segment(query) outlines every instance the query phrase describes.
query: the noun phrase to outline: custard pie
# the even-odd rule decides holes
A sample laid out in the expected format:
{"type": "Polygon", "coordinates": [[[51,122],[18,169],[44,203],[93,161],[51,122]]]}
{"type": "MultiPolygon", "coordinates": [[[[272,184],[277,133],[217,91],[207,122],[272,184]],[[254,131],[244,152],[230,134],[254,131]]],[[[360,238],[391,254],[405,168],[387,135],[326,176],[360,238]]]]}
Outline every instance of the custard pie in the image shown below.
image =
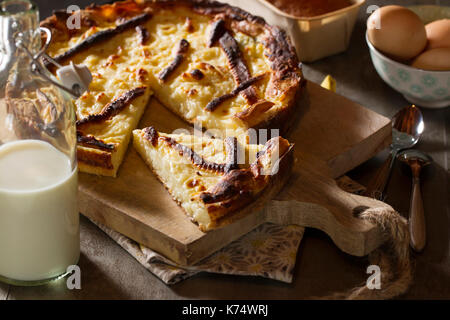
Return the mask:
{"type": "Polygon", "coordinates": [[[78,158],[80,171],[115,177],[125,154],[132,132],[136,128],[149,100],[152,95],[168,108],[191,124],[198,124],[204,129],[215,130],[215,137],[239,136],[246,133],[249,128],[278,128],[283,135],[291,126],[296,107],[296,99],[304,82],[299,64],[293,47],[284,32],[267,24],[262,18],[254,16],[238,8],[212,1],[127,1],[98,6],[92,5],[79,12],[69,13],[60,10],[40,24],[52,30],[53,38],[48,53],[57,63],[64,65],[72,62],[87,65],[93,75],[89,90],[75,101],[78,137],[78,158]],[[67,23],[68,19],[79,17],[80,28],[70,29],[67,23]]]}

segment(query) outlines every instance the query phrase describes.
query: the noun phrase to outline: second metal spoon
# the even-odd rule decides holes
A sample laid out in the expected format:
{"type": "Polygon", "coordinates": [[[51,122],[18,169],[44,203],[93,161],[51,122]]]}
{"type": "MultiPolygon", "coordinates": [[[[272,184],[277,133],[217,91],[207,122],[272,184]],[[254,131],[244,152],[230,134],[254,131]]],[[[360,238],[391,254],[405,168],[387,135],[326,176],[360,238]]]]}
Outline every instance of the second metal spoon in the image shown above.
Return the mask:
{"type": "Polygon", "coordinates": [[[412,176],[412,190],[409,214],[409,228],[411,240],[410,244],[413,249],[418,252],[422,251],[426,243],[426,227],[423,202],[421,193],[420,182],[420,175],[422,167],[428,165],[432,160],[429,156],[424,153],[414,149],[402,151],[398,156],[398,159],[407,164],[411,168],[412,176]]]}

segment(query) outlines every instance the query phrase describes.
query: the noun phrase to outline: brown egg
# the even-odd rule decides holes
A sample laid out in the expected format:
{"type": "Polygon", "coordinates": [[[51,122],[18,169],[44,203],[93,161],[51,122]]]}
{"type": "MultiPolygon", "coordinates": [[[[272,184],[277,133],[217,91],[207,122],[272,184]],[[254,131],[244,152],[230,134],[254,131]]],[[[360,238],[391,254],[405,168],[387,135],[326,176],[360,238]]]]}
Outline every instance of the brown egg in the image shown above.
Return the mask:
{"type": "Polygon", "coordinates": [[[412,66],[416,68],[427,70],[440,71],[450,71],[450,48],[437,48],[428,50],[420,55],[413,61],[412,66]]]}
{"type": "Polygon", "coordinates": [[[428,45],[427,49],[440,48],[446,47],[450,49],[450,19],[441,19],[443,20],[438,20],[430,23],[425,26],[427,38],[428,38],[428,45]]]}
{"type": "Polygon", "coordinates": [[[409,60],[416,56],[424,50],[427,44],[425,27],[422,21],[415,13],[408,9],[400,6],[390,5],[378,9],[370,16],[367,22],[368,34],[369,40],[376,48],[397,60],[409,60]]]}

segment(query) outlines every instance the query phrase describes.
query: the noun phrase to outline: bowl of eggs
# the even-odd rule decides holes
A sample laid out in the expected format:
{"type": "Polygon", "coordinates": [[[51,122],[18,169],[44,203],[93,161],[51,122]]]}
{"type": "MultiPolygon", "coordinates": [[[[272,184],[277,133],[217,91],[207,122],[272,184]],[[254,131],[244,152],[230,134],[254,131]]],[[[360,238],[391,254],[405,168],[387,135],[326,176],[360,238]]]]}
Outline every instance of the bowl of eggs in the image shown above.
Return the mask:
{"type": "Polygon", "coordinates": [[[367,22],[366,40],[369,47],[372,62],[379,76],[391,87],[402,94],[410,102],[424,107],[435,108],[442,108],[450,106],[450,7],[434,6],[417,6],[408,8],[400,6],[391,5],[379,8],[371,14],[367,22]]]}

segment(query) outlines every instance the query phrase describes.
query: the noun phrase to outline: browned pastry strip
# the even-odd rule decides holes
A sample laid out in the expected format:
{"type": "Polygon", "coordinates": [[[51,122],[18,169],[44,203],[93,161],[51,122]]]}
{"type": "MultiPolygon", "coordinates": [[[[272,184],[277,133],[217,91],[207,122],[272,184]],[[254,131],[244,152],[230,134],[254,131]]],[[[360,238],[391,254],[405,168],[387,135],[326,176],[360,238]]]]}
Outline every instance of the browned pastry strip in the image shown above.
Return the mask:
{"type": "Polygon", "coordinates": [[[231,69],[231,73],[232,73],[235,80],[238,85],[250,78],[250,73],[244,60],[242,54],[240,50],[239,45],[232,35],[227,31],[219,38],[219,43],[224,52],[226,56],[231,69]]]}
{"type": "Polygon", "coordinates": [[[174,139],[166,137],[160,137],[164,141],[171,147],[178,151],[182,156],[189,158],[193,164],[202,169],[219,173],[225,172],[226,164],[221,164],[210,162],[206,160],[195,152],[192,149],[177,142],[174,139]]]}
{"type": "Polygon", "coordinates": [[[190,45],[188,41],[184,39],[181,39],[179,43],[174,60],[164,69],[158,74],[158,78],[163,82],[165,82],[168,78],[183,61],[185,57],[190,45]]]}
{"type": "Polygon", "coordinates": [[[265,48],[264,53],[270,62],[271,69],[276,71],[270,80],[266,90],[265,95],[271,97],[276,97],[283,93],[286,94],[290,91],[293,90],[297,91],[305,82],[301,74],[301,63],[299,63],[294,49],[290,44],[284,31],[272,28],[270,31],[270,36],[266,37],[262,42],[265,48]]]}
{"type": "Polygon", "coordinates": [[[92,114],[76,122],[77,128],[88,123],[92,123],[104,121],[109,119],[118,113],[127,106],[135,99],[145,93],[146,87],[142,86],[143,87],[138,87],[133,89],[126,92],[116,99],[106,105],[103,109],[99,114],[92,114]]]}
{"type": "MultiPolygon", "coordinates": [[[[173,139],[168,137],[163,136],[159,136],[158,139],[160,139],[176,150],[183,156],[189,158],[193,164],[202,169],[219,173],[224,173],[226,168],[226,164],[219,164],[208,161],[204,159],[190,148],[181,144],[180,144],[173,139]]],[[[153,143],[153,137],[149,141],[153,143]]],[[[147,134],[145,137],[147,138],[147,134]]]]}
{"type": "MultiPolygon", "coordinates": [[[[239,48],[237,41],[232,37],[230,33],[225,32],[219,40],[220,45],[226,54],[231,70],[236,82],[238,85],[246,81],[250,78],[250,73],[245,63],[239,48]]],[[[250,105],[256,102],[258,99],[257,95],[254,89],[251,86],[240,92],[250,105]]]]}
{"type": "Polygon", "coordinates": [[[245,81],[240,84],[231,92],[213,99],[213,100],[208,103],[205,108],[207,111],[211,111],[211,112],[217,109],[223,102],[236,96],[241,92],[245,90],[251,86],[255,83],[264,78],[266,74],[263,74],[249,79],[245,81]]]}
{"type": "Polygon", "coordinates": [[[243,121],[244,121],[250,124],[252,120],[257,119],[274,105],[274,103],[270,101],[264,100],[260,100],[251,106],[241,112],[237,113],[235,116],[243,121]]]}
{"type": "Polygon", "coordinates": [[[139,26],[136,27],[136,31],[138,32],[140,39],[140,43],[143,45],[145,45],[149,39],[150,37],[149,33],[147,29],[139,25],[139,26]]]}
{"type": "Polygon", "coordinates": [[[212,23],[211,28],[210,34],[207,43],[208,47],[211,47],[216,43],[226,30],[224,20],[220,19],[218,19],[212,23]]]}
{"type": "Polygon", "coordinates": [[[145,22],[153,16],[149,13],[143,13],[124,22],[118,25],[114,28],[103,30],[93,34],[65,52],[53,58],[56,62],[61,63],[71,58],[76,54],[88,49],[94,45],[100,43],[104,42],[121,33],[125,31],[135,27],[145,22]]]}
{"type": "Polygon", "coordinates": [[[114,144],[108,144],[92,136],[87,136],[82,134],[84,133],[77,131],[77,140],[78,144],[85,146],[91,147],[103,150],[112,151],[116,148],[114,144]]]}
{"type": "MultiPolygon", "coordinates": [[[[237,85],[239,85],[248,80],[251,76],[243,57],[237,42],[226,28],[225,23],[221,18],[213,23],[208,41],[208,46],[210,47],[214,45],[214,43],[218,41],[221,47],[225,53],[232,73],[237,85]]],[[[258,99],[256,91],[250,86],[241,92],[243,96],[249,104],[255,103],[258,99]]]]}
{"type": "Polygon", "coordinates": [[[250,190],[253,190],[252,183],[254,183],[254,177],[252,172],[248,169],[242,169],[238,170],[234,170],[230,172],[216,185],[209,191],[200,193],[200,199],[206,204],[210,204],[225,201],[230,199],[236,196],[244,196],[246,192],[250,194],[250,190]]]}
{"type": "Polygon", "coordinates": [[[156,129],[152,126],[143,128],[144,136],[152,145],[154,147],[156,146],[158,141],[159,135],[156,129]]]}
{"type": "MultiPolygon", "coordinates": [[[[160,136],[154,127],[148,127],[143,129],[144,137],[155,147],[159,138],[167,144],[167,145],[176,150],[183,156],[191,160],[192,163],[198,167],[204,170],[212,171],[220,174],[225,173],[236,168],[237,165],[234,163],[230,163],[220,164],[212,162],[206,160],[190,148],[186,146],[179,143],[173,139],[169,137],[164,136],[160,136]]],[[[230,141],[226,145],[226,151],[229,152],[234,153],[235,145],[238,141],[230,141]]],[[[231,160],[235,157],[230,157],[231,160]]]]}
{"type": "Polygon", "coordinates": [[[198,69],[195,69],[191,71],[190,74],[191,75],[193,79],[198,80],[200,80],[204,78],[204,76],[203,72],[198,69]]]}
{"type": "Polygon", "coordinates": [[[207,104],[205,108],[207,111],[211,111],[211,112],[217,109],[221,104],[227,100],[237,96],[232,93],[228,93],[226,94],[215,98],[207,104]]]}

